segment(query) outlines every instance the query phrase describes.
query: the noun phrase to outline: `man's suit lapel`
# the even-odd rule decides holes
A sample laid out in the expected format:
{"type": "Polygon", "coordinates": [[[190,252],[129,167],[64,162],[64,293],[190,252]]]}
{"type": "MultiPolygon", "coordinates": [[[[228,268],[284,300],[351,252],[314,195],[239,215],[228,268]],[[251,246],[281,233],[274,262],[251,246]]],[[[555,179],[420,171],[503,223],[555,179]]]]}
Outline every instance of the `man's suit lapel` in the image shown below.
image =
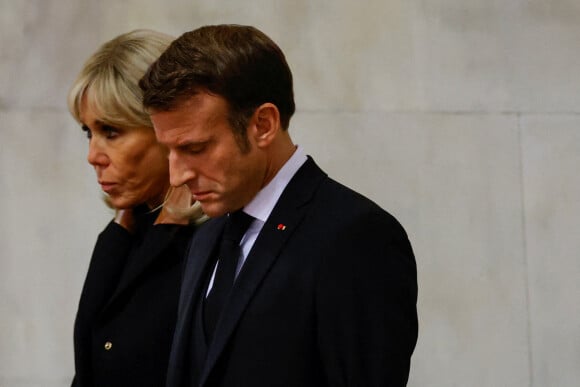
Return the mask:
{"type": "Polygon", "coordinates": [[[195,343],[204,344],[204,348],[198,349],[205,356],[205,342],[203,338],[203,331],[198,330],[203,328],[192,321],[196,316],[195,311],[199,311],[198,304],[203,298],[202,294],[205,289],[205,278],[210,270],[209,266],[213,262],[212,257],[225,223],[225,218],[218,219],[209,221],[198,229],[191,244],[184,270],[180,299],[178,317],[176,324],[167,377],[167,386],[183,386],[183,378],[188,375],[193,364],[183,364],[190,360],[188,356],[191,344],[191,335],[196,335],[200,338],[195,343]],[[198,326],[197,332],[191,329],[198,326]]]}
{"type": "Polygon", "coordinates": [[[263,227],[250,252],[234,285],[231,297],[225,307],[225,311],[217,325],[213,341],[209,347],[200,386],[204,384],[207,379],[219,356],[224,349],[240,318],[268,271],[279,255],[286,242],[300,224],[309,208],[308,204],[326,174],[309,158],[305,164],[299,169],[286,188],[263,227]]]}

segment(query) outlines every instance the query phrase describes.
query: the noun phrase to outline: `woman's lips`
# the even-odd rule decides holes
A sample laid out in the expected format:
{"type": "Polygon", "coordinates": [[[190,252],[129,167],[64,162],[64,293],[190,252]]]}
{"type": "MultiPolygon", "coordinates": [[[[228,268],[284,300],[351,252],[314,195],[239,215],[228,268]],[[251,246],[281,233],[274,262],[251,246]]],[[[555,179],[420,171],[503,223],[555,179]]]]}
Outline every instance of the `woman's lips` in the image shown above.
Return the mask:
{"type": "Polygon", "coordinates": [[[108,182],[99,182],[99,183],[101,186],[102,191],[103,191],[108,194],[113,190],[116,183],[108,182]]]}

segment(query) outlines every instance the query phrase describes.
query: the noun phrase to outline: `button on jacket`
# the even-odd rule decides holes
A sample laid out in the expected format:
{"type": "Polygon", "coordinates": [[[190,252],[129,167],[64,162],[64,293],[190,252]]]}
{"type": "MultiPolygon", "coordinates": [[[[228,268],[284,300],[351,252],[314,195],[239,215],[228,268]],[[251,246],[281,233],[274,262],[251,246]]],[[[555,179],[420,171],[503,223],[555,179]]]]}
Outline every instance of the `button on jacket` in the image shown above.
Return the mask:
{"type": "Polygon", "coordinates": [[[116,386],[160,387],[164,384],[168,359],[177,312],[183,260],[193,227],[163,224],[152,225],[159,212],[151,213],[142,208],[137,220],[137,231],[133,234],[114,222],[109,223],[99,236],[93,253],[81,296],[74,329],[75,375],[72,385],[77,387],[116,386]]]}

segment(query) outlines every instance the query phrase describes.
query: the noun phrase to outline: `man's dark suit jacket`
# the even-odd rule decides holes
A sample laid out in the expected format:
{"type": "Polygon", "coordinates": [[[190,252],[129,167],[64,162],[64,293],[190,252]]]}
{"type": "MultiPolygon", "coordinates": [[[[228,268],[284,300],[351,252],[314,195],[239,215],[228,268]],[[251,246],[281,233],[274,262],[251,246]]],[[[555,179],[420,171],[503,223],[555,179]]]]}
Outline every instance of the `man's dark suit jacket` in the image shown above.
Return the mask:
{"type": "Polygon", "coordinates": [[[237,279],[211,344],[205,344],[201,313],[208,278],[213,268],[212,256],[224,225],[224,217],[213,219],[199,230],[192,243],[186,266],[180,301],[179,313],[168,372],[167,386],[239,386],[258,387],[291,386],[300,387],[349,386],[403,386],[407,383],[411,355],[416,344],[418,326],[416,308],[417,288],[415,259],[405,231],[393,217],[369,200],[332,180],[309,158],[292,179],[264,225],[237,279]]]}
{"type": "Polygon", "coordinates": [[[184,258],[192,231],[191,227],[165,224],[152,226],[158,212],[149,213],[147,208],[137,208],[137,233],[131,234],[125,229],[112,221],[99,236],[93,253],[81,296],[74,329],[75,375],[72,385],[76,387],[88,387],[101,386],[112,387],[145,386],[158,387],[163,385],[165,379],[171,342],[175,325],[184,258]]]}

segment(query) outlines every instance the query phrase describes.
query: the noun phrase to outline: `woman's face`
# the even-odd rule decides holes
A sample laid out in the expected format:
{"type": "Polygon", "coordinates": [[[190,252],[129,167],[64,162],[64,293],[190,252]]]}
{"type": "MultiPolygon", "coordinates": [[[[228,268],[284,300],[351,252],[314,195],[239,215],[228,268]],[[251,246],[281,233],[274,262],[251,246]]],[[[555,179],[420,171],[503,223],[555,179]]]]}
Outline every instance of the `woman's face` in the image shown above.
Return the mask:
{"type": "Polygon", "coordinates": [[[128,209],[144,203],[151,208],[158,206],[163,200],[166,191],[169,186],[169,179],[167,153],[164,147],[157,143],[153,129],[145,127],[129,128],[109,126],[100,121],[99,116],[84,99],[82,103],[80,116],[83,130],[87,133],[89,140],[88,162],[94,167],[98,181],[103,191],[109,196],[111,205],[118,209],[128,209]]]}

